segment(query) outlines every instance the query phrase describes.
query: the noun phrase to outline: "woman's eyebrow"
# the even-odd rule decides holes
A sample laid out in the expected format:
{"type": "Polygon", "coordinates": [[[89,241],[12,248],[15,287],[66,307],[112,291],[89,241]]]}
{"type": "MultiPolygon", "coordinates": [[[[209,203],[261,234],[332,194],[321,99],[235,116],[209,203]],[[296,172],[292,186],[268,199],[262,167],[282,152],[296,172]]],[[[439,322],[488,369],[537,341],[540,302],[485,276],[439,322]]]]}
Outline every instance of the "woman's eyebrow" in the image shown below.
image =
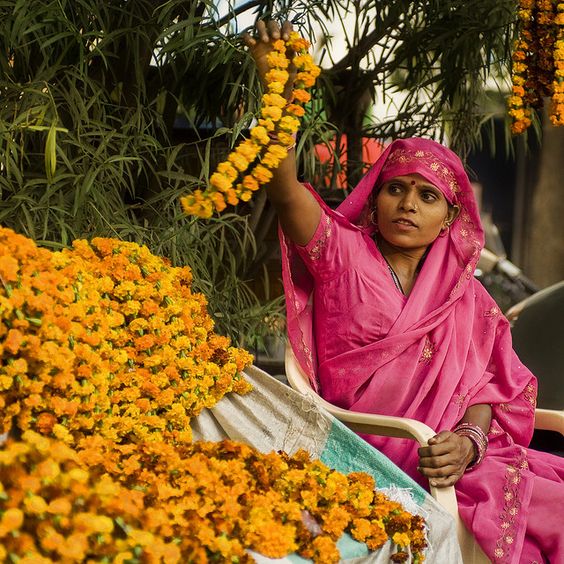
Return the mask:
{"type": "MultiPolygon", "coordinates": [[[[435,191],[439,193],[441,193],[440,189],[434,185],[433,185],[429,183],[419,183],[418,181],[418,187],[422,189],[427,189],[435,191]]],[[[387,183],[398,182],[399,182],[405,185],[407,185],[411,184],[411,179],[406,177],[395,177],[397,178],[393,178],[387,183]]]]}

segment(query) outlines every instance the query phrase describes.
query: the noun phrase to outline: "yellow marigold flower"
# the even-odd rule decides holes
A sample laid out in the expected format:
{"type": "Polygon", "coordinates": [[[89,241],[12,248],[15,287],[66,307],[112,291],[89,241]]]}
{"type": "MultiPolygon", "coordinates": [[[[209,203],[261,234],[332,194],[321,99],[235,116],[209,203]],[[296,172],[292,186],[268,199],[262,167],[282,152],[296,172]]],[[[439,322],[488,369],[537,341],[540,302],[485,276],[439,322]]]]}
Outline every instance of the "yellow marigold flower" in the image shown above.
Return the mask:
{"type": "Polygon", "coordinates": [[[295,140],[292,134],[284,132],[285,131],[279,131],[277,135],[279,143],[284,147],[289,146],[293,144],[295,140]]]}
{"type": "Polygon", "coordinates": [[[512,90],[513,94],[517,96],[522,97],[525,95],[525,91],[523,87],[522,86],[514,85],[512,88],[512,90]]]}
{"type": "Polygon", "coordinates": [[[526,59],[526,54],[522,50],[518,50],[513,53],[512,57],[514,61],[522,61],[526,59]]]}
{"type": "Polygon", "coordinates": [[[302,117],[305,113],[305,109],[301,106],[297,104],[289,104],[286,110],[288,113],[297,117],[302,117]]]}
{"type": "Polygon", "coordinates": [[[218,172],[214,172],[210,178],[210,185],[220,191],[224,192],[232,186],[232,182],[224,175],[218,172]]]}
{"type": "Polygon", "coordinates": [[[225,175],[230,181],[234,181],[238,175],[237,171],[230,162],[221,162],[217,167],[217,171],[225,175]]]}
{"type": "Polygon", "coordinates": [[[323,564],[329,564],[338,563],[340,560],[340,554],[334,540],[327,536],[323,535],[319,535],[312,542],[314,554],[313,557],[314,561],[323,564]]]}
{"type": "Polygon", "coordinates": [[[306,103],[310,101],[311,97],[311,95],[306,91],[302,89],[294,89],[292,93],[292,99],[297,101],[301,103],[306,103]]]}
{"type": "Polygon", "coordinates": [[[516,73],[522,73],[526,71],[527,67],[524,63],[519,62],[515,62],[513,65],[513,71],[516,73]]]}
{"type": "Polygon", "coordinates": [[[234,165],[236,169],[242,172],[246,170],[250,163],[241,153],[236,150],[229,154],[228,160],[234,165]]]}
{"type": "Polygon", "coordinates": [[[8,376],[0,375],[0,392],[9,390],[12,387],[14,380],[13,378],[8,376]]]}
{"type": "Polygon", "coordinates": [[[282,159],[286,157],[288,153],[288,152],[285,146],[277,145],[271,145],[268,149],[267,154],[270,153],[277,157],[277,158],[282,159]]]}
{"type": "Polygon", "coordinates": [[[21,509],[17,508],[7,508],[4,512],[1,518],[0,525],[0,529],[3,534],[0,534],[0,536],[4,536],[9,533],[16,530],[20,529],[23,524],[24,520],[24,515],[21,509]]]}
{"type": "Polygon", "coordinates": [[[262,165],[271,169],[273,169],[277,168],[280,163],[281,159],[278,158],[271,153],[267,153],[261,160],[262,165]]]}
{"type": "Polygon", "coordinates": [[[133,530],[129,532],[129,536],[133,542],[137,545],[142,546],[148,546],[154,543],[154,535],[150,532],[138,530],[133,530]]]}
{"type": "Polygon", "coordinates": [[[291,133],[296,132],[299,127],[299,120],[292,116],[286,115],[280,119],[279,125],[280,129],[286,132],[291,133]]]}
{"type": "Polygon", "coordinates": [[[71,480],[82,484],[86,484],[89,479],[89,474],[86,470],[79,468],[73,468],[68,472],[68,476],[71,480]]]}
{"type": "Polygon", "coordinates": [[[8,255],[0,256],[0,276],[4,283],[16,282],[18,279],[19,266],[18,261],[13,257],[8,255]]]}
{"type": "Polygon", "coordinates": [[[246,202],[250,200],[252,196],[252,191],[245,191],[241,193],[240,198],[242,201],[246,202]]]}
{"type": "Polygon", "coordinates": [[[264,105],[269,106],[275,106],[280,108],[284,108],[287,104],[287,101],[284,97],[274,93],[265,93],[262,98],[264,105]]]}
{"type": "Polygon", "coordinates": [[[289,74],[286,70],[272,69],[265,75],[266,82],[271,83],[279,83],[286,84],[289,78],[289,74]]]}
{"type": "MultiPolygon", "coordinates": [[[[249,162],[249,163],[253,161],[259,153],[260,149],[252,140],[246,140],[240,144],[237,148],[237,152],[244,156],[249,162]]],[[[261,135],[262,139],[262,133],[258,133],[261,135]]]]}
{"type": "Polygon", "coordinates": [[[242,184],[243,187],[248,190],[252,191],[256,191],[261,186],[255,177],[250,175],[246,175],[243,179],[242,184]]]}
{"type": "Polygon", "coordinates": [[[47,510],[48,513],[58,515],[68,515],[71,513],[72,507],[70,500],[64,497],[60,497],[52,500],[48,505],[47,510]]]}
{"type": "Polygon", "coordinates": [[[223,195],[219,193],[215,193],[212,197],[215,208],[217,212],[221,212],[222,211],[226,208],[226,204],[225,199],[223,195]]]}
{"type": "Polygon", "coordinates": [[[282,69],[286,69],[289,64],[289,60],[282,54],[275,51],[271,51],[267,56],[267,61],[271,67],[276,67],[282,69]]]}
{"type": "Polygon", "coordinates": [[[123,551],[125,552],[120,552],[113,560],[114,564],[124,564],[134,559],[134,554],[130,551],[123,551]]]}
{"type": "Polygon", "coordinates": [[[287,51],[286,50],[286,43],[281,39],[279,39],[274,42],[273,43],[273,48],[278,51],[283,52],[287,51]]]}
{"type": "Polygon", "coordinates": [[[309,41],[302,37],[296,32],[291,32],[289,40],[289,43],[292,49],[294,49],[296,52],[309,49],[310,45],[309,41]]]}
{"type": "Polygon", "coordinates": [[[514,76],[513,79],[513,84],[517,86],[523,86],[525,83],[526,82],[524,78],[519,76],[514,76]]]}
{"type": "Polygon", "coordinates": [[[276,122],[279,121],[282,116],[282,109],[276,106],[264,106],[261,110],[261,114],[263,118],[270,119],[276,122]]]}
{"type": "Polygon", "coordinates": [[[255,126],[250,130],[251,138],[253,139],[262,145],[267,145],[269,142],[269,137],[266,128],[259,126],[255,126]]]}
{"type": "Polygon", "coordinates": [[[273,175],[271,171],[265,167],[261,165],[257,165],[253,170],[251,174],[261,184],[267,183],[271,180],[273,175]]]}
{"type": "Polygon", "coordinates": [[[280,94],[284,93],[285,84],[284,82],[274,81],[269,83],[268,88],[271,93],[280,94]]]}
{"type": "Polygon", "coordinates": [[[264,127],[265,127],[268,132],[272,132],[275,130],[276,126],[275,122],[271,119],[270,118],[266,118],[266,119],[262,117],[258,119],[258,124],[264,127]]]}
{"type": "Polygon", "coordinates": [[[410,539],[408,535],[409,534],[397,532],[392,536],[392,541],[396,544],[402,547],[406,547],[410,545],[410,539]]]}
{"type": "Polygon", "coordinates": [[[42,514],[47,511],[48,505],[44,499],[40,496],[36,495],[32,495],[24,499],[24,505],[26,509],[29,513],[36,514],[42,514]]]}

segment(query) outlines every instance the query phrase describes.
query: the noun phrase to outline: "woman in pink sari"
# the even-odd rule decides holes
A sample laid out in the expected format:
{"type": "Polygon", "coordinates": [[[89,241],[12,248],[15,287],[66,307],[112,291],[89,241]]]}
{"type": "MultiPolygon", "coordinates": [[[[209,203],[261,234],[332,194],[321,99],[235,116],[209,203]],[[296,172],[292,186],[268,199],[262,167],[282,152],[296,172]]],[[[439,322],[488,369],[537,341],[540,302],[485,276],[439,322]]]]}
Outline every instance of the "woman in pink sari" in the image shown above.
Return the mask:
{"type": "MultiPolygon", "coordinates": [[[[309,186],[298,183],[293,152],[281,165],[267,190],[278,213],[282,232],[283,272],[287,304],[289,337],[296,356],[323,398],[346,409],[419,419],[440,432],[419,450],[410,441],[369,436],[365,438],[423,486],[428,477],[437,487],[455,485],[461,517],[493,563],[564,562],[564,459],[527,449],[532,434],[537,380],[513,353],[508,322],[473,274],[483,243],[483,233],[471,185],[458,157],[440,144],[424,139],[395,140],[336,211],[329,209],[309,186]]],[[[271,40],[289,31],[289,27],[257,25],[258,39],[246,38],[261,73],[271,40]]]]}

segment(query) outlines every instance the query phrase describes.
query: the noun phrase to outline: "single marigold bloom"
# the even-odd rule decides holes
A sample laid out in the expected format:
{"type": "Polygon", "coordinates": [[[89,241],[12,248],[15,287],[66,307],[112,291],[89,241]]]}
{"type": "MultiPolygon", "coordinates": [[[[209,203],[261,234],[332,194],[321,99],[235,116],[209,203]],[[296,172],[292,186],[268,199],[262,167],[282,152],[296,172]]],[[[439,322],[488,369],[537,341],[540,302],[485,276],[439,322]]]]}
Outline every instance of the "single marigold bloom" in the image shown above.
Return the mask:
{"type": "Polygon", "coordinates": [[[273,51],[267,55],[267,61],[271,67],[275,67],[281,69],[286,69],[289,65],[289,61],[282,53],[278,53],[275,51],[273,51]]]}
{"type": "Polygon", "coordinates": [[[284,97],[274,93],[265,93],[262,98],[264,105],[269,106],[275,106],[280,108],[284,108],[287,104],[287,101],[284,97]]]}
{"type": "Polygon", "coordinates": [[[306,91],[302,89],[294,89],[292,92],[292,99],[301,103],[306,103],[310,101],[311,97],[311,95],[306,91]]]}
{"type": "Polygon", "coordinates": [[[210,185],[220,191],[224,192],[232,186],[232,182],[225,176],[218,172],[214,172],[210,178],[210,185]]]}
{"type": "Polygon", "coordinates": [[[289,77],[289,73],[285,70],[273,68],[266,74],[265,78],[268,83],[280,83],[284,85],[288,81],[289,77]]]}
{"type": "Polygon", "coordinates": [[[258,165],[252,170],[251,175],[261,184],[271,181],[273,175],[271,171],[263,165],[258,165]]]}
{"type": "Polygon", "coordinates": [[[241,153],[236,150],[229,155],[228,159],[234,166],[237,170],[241,171],[245,171],[248,167],[250,163],[241,153]]]}
{"type": "Polygon", "coordinates": [[[252,139],[256,141],[262,145],[267,145],[269,142],[269,138],[267,130],[262,126],[256,126],[251,129],[250,133],[252,139]]]}
{"type": "Polygon", "coordinates": [[[259,190],[258,189],[260,185],[258,181],[255,177],[250,175],[246,175],[243,179],[242,186],[248,190],[253,191],[259,190]]]}
{"type": "Polygon", "coordinates": [[[275,122],[279,121],[282,116],[282,109],[276,106],[264,106],[261,110],[261,114],[263,118],[270,119],[275,122]]]}

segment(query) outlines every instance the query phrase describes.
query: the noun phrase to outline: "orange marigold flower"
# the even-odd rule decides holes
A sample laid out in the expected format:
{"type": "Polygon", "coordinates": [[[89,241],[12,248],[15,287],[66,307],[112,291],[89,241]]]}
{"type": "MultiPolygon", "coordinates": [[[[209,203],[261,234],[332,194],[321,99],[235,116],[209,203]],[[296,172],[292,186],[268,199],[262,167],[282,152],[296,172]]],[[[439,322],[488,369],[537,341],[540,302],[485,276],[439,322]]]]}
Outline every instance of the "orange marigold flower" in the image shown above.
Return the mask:
{"type": "Polygon", "coordinates": [[[270,181],[273,175],[271,171],[267,168],[261,165],[257,165],[253,170],[251,174],[260,184],[263,184],[270,181]]]}

